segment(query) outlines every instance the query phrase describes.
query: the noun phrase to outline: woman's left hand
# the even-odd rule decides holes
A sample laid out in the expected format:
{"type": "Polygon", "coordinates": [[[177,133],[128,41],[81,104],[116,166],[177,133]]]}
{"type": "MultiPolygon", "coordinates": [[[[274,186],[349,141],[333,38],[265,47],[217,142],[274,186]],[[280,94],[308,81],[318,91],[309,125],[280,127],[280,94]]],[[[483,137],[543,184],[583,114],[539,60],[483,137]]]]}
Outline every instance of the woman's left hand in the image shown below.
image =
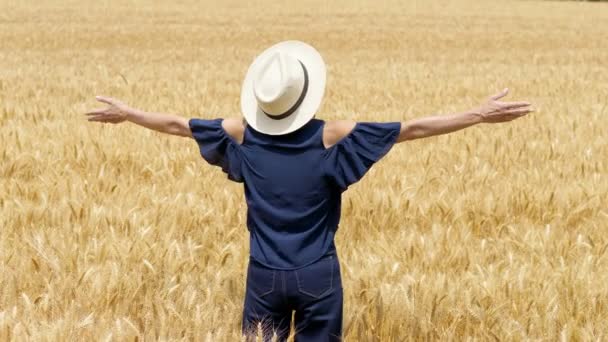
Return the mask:
{"type": "Polygon", "coordinates": [[[126,121],[129,113],[131,109],[125,104],[119,100],[111,98],[99,96],[95,96],[98,101],[109,105],[107,108],[94,110],[85,114],[88,116],[88,121],[92,121],[117,124],[126,121]]]}

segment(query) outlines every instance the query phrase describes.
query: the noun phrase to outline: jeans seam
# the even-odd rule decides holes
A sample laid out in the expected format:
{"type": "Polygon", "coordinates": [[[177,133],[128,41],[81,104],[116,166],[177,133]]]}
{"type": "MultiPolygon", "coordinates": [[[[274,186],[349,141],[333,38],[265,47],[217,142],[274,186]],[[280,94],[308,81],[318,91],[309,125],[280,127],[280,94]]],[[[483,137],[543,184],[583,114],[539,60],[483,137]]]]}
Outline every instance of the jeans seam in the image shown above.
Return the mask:
{"type": "Polygon", "coordinates": [[[287,295],[286,276],[286,272],[280,272],[282,273],[283,291],[283,296],[286,303],[287,303],[288,300],[287,295]]]}

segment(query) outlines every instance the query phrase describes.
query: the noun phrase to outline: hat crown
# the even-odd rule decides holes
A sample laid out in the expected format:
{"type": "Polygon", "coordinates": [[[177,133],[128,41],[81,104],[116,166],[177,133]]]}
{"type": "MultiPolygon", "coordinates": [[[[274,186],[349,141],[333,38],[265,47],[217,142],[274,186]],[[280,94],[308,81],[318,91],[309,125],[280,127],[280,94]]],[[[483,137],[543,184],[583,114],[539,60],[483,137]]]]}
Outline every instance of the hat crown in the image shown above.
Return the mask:
{"type": "Polygon", "coordinates": [[[259,107],[269,116],[280,116],[289,111],[298,101],[304,90],[305,74],[303,66],[298,59],[288,54],[281,52],[276,52],[268,57],[267,60],[262,62],[255,75],[253,82],[253,90],[259,107]]]}

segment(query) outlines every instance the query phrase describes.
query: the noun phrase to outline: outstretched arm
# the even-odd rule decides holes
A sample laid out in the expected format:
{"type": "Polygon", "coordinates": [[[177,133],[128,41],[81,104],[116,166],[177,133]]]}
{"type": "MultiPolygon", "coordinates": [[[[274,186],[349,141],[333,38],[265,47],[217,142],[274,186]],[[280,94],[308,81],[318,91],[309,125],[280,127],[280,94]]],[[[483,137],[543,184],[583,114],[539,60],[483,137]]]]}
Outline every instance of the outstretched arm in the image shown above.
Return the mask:
{"type": "Polygon", "coordinates": [[[479,123],[494,123],[505,122],[513,120],[523,116],[533,111],[530,107],[530,103],[525,101],[517,102],[507,102],[497,101],[508,94],[508,89],[504,89],[503,91],[491,97],[483,104],[477,108],[462,113],[442,116],[431,116],[412,120],[402,123],[401,130],[397,142],[422,138],[449,133],[466,128],[479,123]]]}
{"type": "Polygon", "coordinates": [[[103,109],[99,109],[86,113],[89,121],[101,122],[114,124],[129,121],[141,126],[160,132],[179,136],[192,137],[192,135],[187,118],[171,114],[147,112],[130,107],[118,100],[106,97],[96,96],[97,100],[108,105],[108,107],[103,109]]]}
{"type": "MultiPolygon", "coordinates": [[[[529,102],[505,102],[497,101],[508,94],[508,89],[504,89],[503,91],[491,97],[482,105],[474,109],[461,113],[450,115],[432,116],[416,119],[401,123],[401,130],[396,142],[400,142],[454,132],[479,123],[497,123],[510,121],[523,116],[533,111],[529,102]]],[[[330,147],[348,135],[356,126],[356,122],[348,120],[328,122],[324,128],[323,141],[326,148],[330,147]]]]}

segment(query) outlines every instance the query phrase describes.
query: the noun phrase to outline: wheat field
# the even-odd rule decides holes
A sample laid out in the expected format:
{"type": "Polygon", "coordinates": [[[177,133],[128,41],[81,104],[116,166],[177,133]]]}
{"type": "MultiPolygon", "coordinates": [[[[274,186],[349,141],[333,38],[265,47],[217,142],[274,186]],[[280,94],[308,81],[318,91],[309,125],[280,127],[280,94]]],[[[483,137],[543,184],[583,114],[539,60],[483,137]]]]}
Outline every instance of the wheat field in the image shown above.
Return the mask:
{"type": "Polygon", "coordinates": [[[299,39],[316,46],[328,64],[328,91],[318,117],[326,120],[346,118],[364,121],[402,121],[422,116],[466,110],[507,85],[512,90],[507,100],[530,100],[538,111],[522,119],[502,125],[481,125],[448,135],[399,144],[360,181],[344,193],[342,220],[336,239],[344,286],[344,341],[465,340],[608,340],[608,3],[548,2],[348,0],[280,2],[276,1],[68,1],[0,0],[0,341],[130,341],[153,340],[238,341],[249,250],[243,185],[229,182],[220,169],[204,164],[194,140],[163,135],[128,124],[105,125],[86,122],[83,112],[98,107],[94,95],[114,96],[137,108],[203,118],[238,117],[241,81],[256,53],[280,40],[299,39]]]}

